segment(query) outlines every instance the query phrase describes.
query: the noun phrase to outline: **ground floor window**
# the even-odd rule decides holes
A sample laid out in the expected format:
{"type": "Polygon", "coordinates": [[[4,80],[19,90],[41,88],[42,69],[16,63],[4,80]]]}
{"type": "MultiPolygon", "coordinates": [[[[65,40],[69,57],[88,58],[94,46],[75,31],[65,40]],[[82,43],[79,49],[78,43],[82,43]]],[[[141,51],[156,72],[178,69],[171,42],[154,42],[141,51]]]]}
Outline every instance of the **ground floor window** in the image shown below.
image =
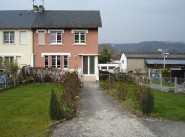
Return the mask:
{"type": "Polygon", "coordinates": [[[54,55],[56,56],[50,55],[45,55],[44,58],[44,67],[46,68],[51,67],[56,68],[60,68],[64,69],[68,68],[68,64],[69,60],[68,62],[68,56],[66,55],[63,56],[59,55],[54,55]]]}
{"type": "Polygon", "coordinates": [[[68,56],[64,56],[64,67],[65,69],[68,68],[68,56]]]}
{"type": "Polygon", "coordinates": [[[95,57],[93,56],[83,56],[83,74],[95,74],[95,57]]]}
{"type": "Polygon", "coordinates": [[[44,67],[47,68],[49,67],[49,60],[48,56],[44,56],[44,67]]]}
{"type": "Polygon", "coordinates": [[[61,63],[60,56],[52,56],[52,67],[55,68],[60,68],[61,67],[61,63]]]}

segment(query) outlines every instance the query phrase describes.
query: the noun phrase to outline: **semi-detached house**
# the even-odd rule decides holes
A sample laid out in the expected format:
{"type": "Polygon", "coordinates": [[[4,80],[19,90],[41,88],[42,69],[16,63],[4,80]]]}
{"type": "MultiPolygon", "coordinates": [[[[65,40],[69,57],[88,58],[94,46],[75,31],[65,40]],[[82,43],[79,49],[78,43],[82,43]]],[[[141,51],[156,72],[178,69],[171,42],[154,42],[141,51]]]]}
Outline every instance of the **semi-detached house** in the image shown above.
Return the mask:
{"type": "Polygon", "coordinates": [[[64,70],[71,69],[78,69],[82,76],[83,80],[98,80],[98,28],[102,26],[101,22],[100,11],[65,11],[55,10],[57,11],[40,9],[35,8],[37,9],[33,11],[0,11],[0,51],[0,56],[2,59],[11,58],[16,59],[19,64],[23,64],[30,65],[36,67],[51,67],[60,69],[64,70]],[[2,12],[7,13],[7,20],[11,22],[7,27],[5,22],[3,27],[1,20],[5,16],[2,12]],[[18,26],[12,27],[14,23],[12,22],[17,22],[18,26]],[[13,20],[8,14],[13,14],[10,16],[15,16],[13,20]],[[27,24],[27,27],[20,27],[25,25],[23,24],[27,24]],[[21,18],[21,22],[18,18],[17,17],[21,18]],[[21,42],[26,42],[22,45],[21,42]],[[14,41],[11,40],[14,39],[14,41]],[[8,40],[8,42],[5,41],[8,40]]]}

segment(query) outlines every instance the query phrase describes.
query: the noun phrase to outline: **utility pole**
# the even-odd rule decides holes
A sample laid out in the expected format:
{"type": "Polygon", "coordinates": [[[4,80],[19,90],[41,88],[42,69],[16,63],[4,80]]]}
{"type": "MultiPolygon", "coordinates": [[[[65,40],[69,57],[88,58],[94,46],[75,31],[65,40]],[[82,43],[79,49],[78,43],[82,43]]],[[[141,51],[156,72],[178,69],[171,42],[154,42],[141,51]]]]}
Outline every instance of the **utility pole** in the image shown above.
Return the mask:
{"type": "Polygon", "coordinates": [[[169,55],[168,51],[167,53],[167,48],[166,50],[160,49],[157,50],[160,51],[162,53],[164,62],[163,63],[163,69],[165,69],[166,65],[166,61],[167,55],[169,55]]]}

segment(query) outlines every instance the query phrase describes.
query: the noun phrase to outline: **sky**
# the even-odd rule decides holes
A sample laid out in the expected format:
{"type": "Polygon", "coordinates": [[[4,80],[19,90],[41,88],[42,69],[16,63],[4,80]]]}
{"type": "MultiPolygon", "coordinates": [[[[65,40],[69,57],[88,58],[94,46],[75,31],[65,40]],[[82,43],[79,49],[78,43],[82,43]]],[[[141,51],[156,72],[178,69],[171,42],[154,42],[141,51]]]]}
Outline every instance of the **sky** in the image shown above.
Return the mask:
{"type": "MultiPolygon", "coordinates": [[[[44,6],[46,10],[99,10],[101,15],[102,23],[102,28],[99,28],[99,43],[135,43],[145,41],[162,41],[181,42],[185,42],[185,0],[44,0],[44,6]]],[[[4,0],[0,0],[0,10],[32,10],[33,0],[10,0],[12,1],[4,0]]],[[[42,0],[35,0],[35,5],[40,5],[43,3],[42,0]]]]}

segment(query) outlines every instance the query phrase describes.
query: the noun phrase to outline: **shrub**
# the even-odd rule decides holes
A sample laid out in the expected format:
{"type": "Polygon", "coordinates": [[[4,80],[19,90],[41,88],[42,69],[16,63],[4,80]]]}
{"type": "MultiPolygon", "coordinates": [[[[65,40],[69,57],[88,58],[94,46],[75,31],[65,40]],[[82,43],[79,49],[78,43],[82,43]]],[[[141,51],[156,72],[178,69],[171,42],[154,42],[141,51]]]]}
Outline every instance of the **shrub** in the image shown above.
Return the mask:
{"type": "Polygon", "coordinates": [[[51,90],[51,96],[49,110],[49,114],[51,119],[54,120],[59,120],[60,118],[61,113],[62,111],[60,109],[59,102],[58,104],[57,96],[54,91],[55,90],[51,90]]]}
{"type": "Polygon", "coordinates": [[[79,81],[78,73],[75,71],[71,72],[65,72],[63,76],[61,77],[60,82],[62,89],[61,99],[62,105],[62,109],[65,114],[66,118],[69,119],[76,113],[77,104],[76,101],[76,97],[77,97],[80,90],[81,84],[80,79],[79,81]]]}
{"type": "Polygon", "coordinates": [[[135,91],[135,99],[137,103],[139,103],[141,99],[142,95],[144,91],[144,87],[142,86],[137,86],[136,90],[135,91]]]}
{"type": "Polygon", "coordinates": [[[143,93],[140,100],[139,104],[140,110],[144,113],[142,114],[148,115],[153,111],[154,107],[154,96],[152,92],[148,87],[143,93]]]}
{"type": "Polygon", "coordinates": [[[122,73],[120,73],[120,77],[119,78],[120,82],[129,83],[133,83],[134,80],[132,76],[128,74],[122,73]]]}
{"type": "Polygon", "coordinates": [[[127,85],[124,83],[120,83],[117,88],[117,95],[119,99],[124,100],[125,100],[125,99],[127,92],[127,85]]]}

